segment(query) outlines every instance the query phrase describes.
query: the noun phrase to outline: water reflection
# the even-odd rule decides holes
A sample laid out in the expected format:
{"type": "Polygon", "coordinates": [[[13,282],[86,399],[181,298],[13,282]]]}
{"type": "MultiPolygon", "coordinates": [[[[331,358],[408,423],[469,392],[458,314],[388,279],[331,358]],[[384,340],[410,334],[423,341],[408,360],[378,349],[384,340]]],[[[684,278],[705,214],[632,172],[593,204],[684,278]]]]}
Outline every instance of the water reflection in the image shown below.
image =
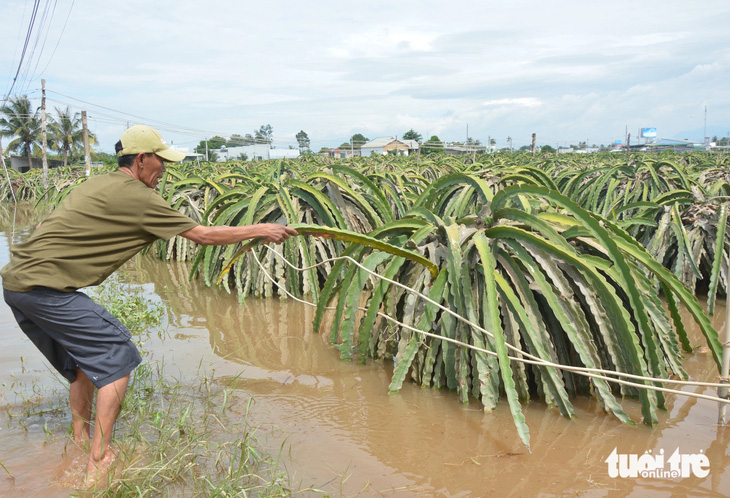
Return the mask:
{"type": "MultiPolygon", "coordinates": [[[[173,321],[207,328],[210,346],[216,355],[237,363],[220,380],[236,379],[236,385],[256,398],[265,422],[284,431],[291,446],[293,470],[320,486],[338,472],[352,472],[347,489],[353,493],[370,483],[372,491],[407,487],[398,494],[490,495],[533,496],[538,488],[541,493],[616,493],[657,494],[691,492],[721,493],[730,486],[729,456],[726,449],[727,431],[716,428],[717,407],[709,401],[667,395],[667,411],[659,414],[660,424],[655,428],[625,426],[603,412],[594,400],[574,400],[578,417],[571,422],[537,401],[530,404],[525,411],[531,434],[531,454],[520,444],[505,402],[493,414],[484,414],[476,403],[461,407],[454,394],[406,385],[398,395],[387,395],[390,364],[379,362],[361,365],[340,361],[338,352],[327,341],[327,335],[311,333],[312,308],[293,302],[251,299],[240,305],[234,296],[187,281],[187,266],[180,264],[157,264],[147,260],[137,265],[146,280],[155,282],[155,289],[169,305],[173,321]],[[677,448],[684,454],[705,452],[713,468],[707,479],[610,479],[605,461],[615,447],[619,453],[642,455],[648,450],[670,454],[677,448]]],[[[715,381],[716,371],[710,354],[689,355],[684,364],[693,379],[715,381]]],[[[684,318],[695,346],[703,343],[688,313],[684,318]]],[[[634,419],[640,421],[640,405],[627,399],[623,406],[634,419]]],[[[725,309],[719,309],[714,325],[721,328],[725,309]]],[[[704,388],[683,388],[703,392],[704,388]]]]}

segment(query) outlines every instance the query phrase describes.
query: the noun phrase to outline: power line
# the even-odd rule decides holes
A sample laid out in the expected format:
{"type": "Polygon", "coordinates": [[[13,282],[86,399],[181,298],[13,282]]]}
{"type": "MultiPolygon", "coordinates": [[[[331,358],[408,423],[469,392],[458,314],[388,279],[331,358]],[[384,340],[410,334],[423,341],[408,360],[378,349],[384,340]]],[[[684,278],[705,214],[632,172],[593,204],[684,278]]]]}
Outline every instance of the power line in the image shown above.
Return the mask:
{"type": "Polygon", "coordinates": [[[38,70],[44,59],[43,55],[53,26],[53,22],[59,0],[47,0],[40,15],[41,0],[34,0],[33,6],[24,41],[21,56],[15,74],[10,83],[10,87],[3,102],[7,101],[13,93],[13,89],[19,89],[17,93],[27,92],[29,83],[43,75],[52,61],[59,46],[75,3],[73,0],[70,7],[59,36],[52,53],[39,74],[38,70]]]}
{"type": "Polygon", "coordinates": [[[49,66],[54,57],[57,50],[60,44],[60,42],[65,32],[66,27],[72,11],[75,4],[75,0],[73,0],[70,7],[60,34],[52,53],[48,60],[48,61],[38,77],[42,77],[45,72],[49,66]]]}
{"type": "Polygon", "coordinates": [[[46,2],[38,27],[34,45],[29,58],[29,63],[26,67],[25,74],[25,79],[29,84],[33,79],[33,77],[27,78],[30,71],[31,62],[34,58],[35,53],[41,39],[43,36],[43,41],[38,56],[35,60],[35,64],[32,75],[34,74],[40,61],[50,29],[51,24],[57,1],[58,0],[54,0],[53,7],[49,17],[49,12],[51,4],[50,1],[46,2]],[[41,35],[45,29],[45,36],[41,35]]]}
{"type": "Polygon", "coordinates": [[[8,90],[7,95],[11,94],[17,82],[25,57],[35,22],[39,5],[40,5],[40,0],[35,0],[29,23],[29,26],[27,31],[23,48],[17,70],[9,91],[8,90]]]}

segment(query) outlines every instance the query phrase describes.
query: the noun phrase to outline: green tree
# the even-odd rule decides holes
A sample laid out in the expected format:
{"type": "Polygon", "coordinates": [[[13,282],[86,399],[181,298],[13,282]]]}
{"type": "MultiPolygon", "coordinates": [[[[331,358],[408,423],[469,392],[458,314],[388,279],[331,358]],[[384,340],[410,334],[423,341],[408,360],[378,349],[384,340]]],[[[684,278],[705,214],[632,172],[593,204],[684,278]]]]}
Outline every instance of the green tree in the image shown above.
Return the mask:
{"type": "Polygon", "coordinates": [[[228,147],[236,147],[250,145],[254,142],[253,138],[250,133],[245,135],[247,136],[243,136],[239,134],[232,134],[228,140],[225,145],[228,147]]]}
{"type": "Polygon", "coordinates": [[[302,152],[309,149],[310,141],[309,137],[305,131],[302,130],[296,134],[296,139],[299,145],[300,151],[301,152],[302,152]]]}
{"type": "MultiPolygon", "coordinates": [[[[80,114],[77,112],[72,115],[68,107],[63,110],[55,107],[56,117],[50,116],[49,133],[50,138],[49,142],[52,148],[63,154],[64,158],[64,166],[68,165],[68,157],[75,158],[81,151],[83,147],[83,126],[80,114]]],[[[92,132],[88,132],[89,144],[97,143],[96,137],[92,132]]]]}
{"type": "Polygon", "coordinates": [[[542,147],[541,145],[540,152],[543,153],[555,153],[556,151],[554,148],[549,145],[543,145],[542,147]]]}
{"type": "Polygon", "coordinates": [[[220,149],[222,145],[226,145],[227,140],[224,138],[219,136],[215,136],[209,139],[203,140],[199,143],[199,145],[195,148],[195,152],[201,154],[206,155],[206,142],[207,144],[207,149],[209,152],[214,149],[220,149]]]}
{"type": "Polygon", "coordinates": [[[117,158],[116,154],[112,154],[99,151],[100,152],[94,151],[92,148],[91,153],[91,157],[92,161],[98,162],[102,162],[106,166],[113,166],[117,165],[117,158]]]}
{"type": "Polygon", "coordinates": [[[444,153],[444,143],[440,140],[438,136],[434,135],[427,141],[422,144],[422,147],[425,154],[440,153],[444,153]]]}
{"type": "Polygon", "coordinates": [[[259,129],[254,131],[255,143],[264,143],[271,144],[273,135],[273,127],[269,124],[265,124],[267,125],[262,125],[259,129]]]}
{"type": "Polygon", "coordinates": [[[420,142],[422,138],[421,134],[412,129],[410,129],[405,133],[403,134],[402,139],[407,140],[413,140],[419,142],[420,142]]]}
{"type": "Polygon", "coordinates": [[[27,156],[30,169],[32,166],[31,158],[33,146],[39,147],[40,135],[40,120],[38,114],[38,109],[34,110],[30,101],[26,95],[18,98],[11,99],[6,106],[2,108],[2,117],[0,117],[0,135],[4,137],[16,137],[5,146],[6,150],[27,156]]]}
{"type": "Polygon", "coordinates": [[[355,133],[357,134],[352,135],[350,141],[354,149],[359,149],[366,143],[370,141],[370,139],[365,137],[365,136],[360,133],[355,133]]]}

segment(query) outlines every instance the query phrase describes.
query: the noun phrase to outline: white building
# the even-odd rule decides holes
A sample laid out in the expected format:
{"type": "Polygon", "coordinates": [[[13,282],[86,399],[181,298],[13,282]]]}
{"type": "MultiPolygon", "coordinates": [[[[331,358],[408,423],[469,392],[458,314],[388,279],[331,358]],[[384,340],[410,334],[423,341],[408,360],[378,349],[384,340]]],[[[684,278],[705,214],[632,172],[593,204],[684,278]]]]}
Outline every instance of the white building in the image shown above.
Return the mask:
{"type": "Polygon", "coordinates": [[[269,149],[269,159],[295,159],[300,157],[300,149],[269,149]]]}
{"type": "Polygon", "coordinates": [[[292,159],[300,157],[300,151],[297,149],[271,149],[269,144],[254,144],[245,146],[229,147],[224,146],[219,149],[215,150],[218,157],[216,162],[224,162],[228,160],[239,160],[243,153],[248,160],[292,159]]]}

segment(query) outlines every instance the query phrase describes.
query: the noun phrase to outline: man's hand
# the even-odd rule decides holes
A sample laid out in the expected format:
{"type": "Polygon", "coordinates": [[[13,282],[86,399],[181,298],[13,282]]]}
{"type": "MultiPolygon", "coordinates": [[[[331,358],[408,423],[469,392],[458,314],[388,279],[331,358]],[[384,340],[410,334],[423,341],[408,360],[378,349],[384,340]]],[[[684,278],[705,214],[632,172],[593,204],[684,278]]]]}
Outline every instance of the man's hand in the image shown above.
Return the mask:
{"type": "Polygon", "coordinates": [[[298,235],[297,231],[292,228],[282,225],[274,223],[261,223],[261,224],[242,226],[205,226],[199,225],[194,228],[180,234],[182,236],[200,245],[224,245],[236,243],[256,238],[263,238],[266,242],[281,243],[291,236],[298,235]]]}
{"type": "Polygon", "coordinates": [[[264,238],[267,242],[282,243],[291,236],[299,234],[295,229],[275,223],[258,224],[256,226],[264,232],[260,237],[264,238]]]}

